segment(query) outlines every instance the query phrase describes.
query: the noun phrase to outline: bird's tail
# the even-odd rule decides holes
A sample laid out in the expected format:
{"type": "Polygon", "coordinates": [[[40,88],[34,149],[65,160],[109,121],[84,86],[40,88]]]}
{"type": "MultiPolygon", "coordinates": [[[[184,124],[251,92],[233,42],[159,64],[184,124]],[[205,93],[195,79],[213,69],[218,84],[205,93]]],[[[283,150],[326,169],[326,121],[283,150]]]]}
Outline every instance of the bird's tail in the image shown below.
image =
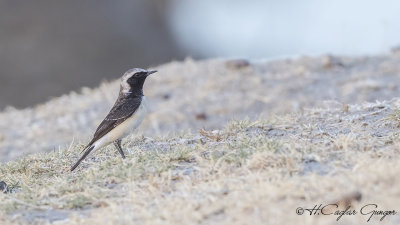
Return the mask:
{"type": "Polygon", "coordinates": [[[80,159],[71,167],[71,171],[73,171],[81,162],[82,161],[83,161],[94,148],[94,145],[91,145],[89,148],[89,146],[85,149],[87,149],[80,159]]]}

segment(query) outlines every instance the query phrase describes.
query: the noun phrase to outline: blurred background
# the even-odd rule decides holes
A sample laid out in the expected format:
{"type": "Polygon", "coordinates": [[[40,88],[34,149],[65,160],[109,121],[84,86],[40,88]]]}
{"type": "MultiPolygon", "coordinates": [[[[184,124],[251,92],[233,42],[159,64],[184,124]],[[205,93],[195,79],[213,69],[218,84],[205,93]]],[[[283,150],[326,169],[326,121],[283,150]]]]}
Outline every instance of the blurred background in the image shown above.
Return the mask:
{"type": "Polygon", "coordinates": [[[246,0],[231,1],[227,0],[134,0],[116,0],[112,1],[88,0],[53,1],[49,0],[26,1],[18,0],[0,0],[0,110],[9,105],[19,108],[28,107],[84,86],[94,87],[103,81],[119,78],[127,69],[134,67],[148,67],[175,60],[181,60],[186,57],[198,59],[217,57],[260,59],[267,59],[291,56],[324,54],[359,55],[378,54],[386,52],[400,43],[400,2],[393,0],[374,1],[362,0],[341,0],[329,1],[307,0],[300,1],[246,0]]]}

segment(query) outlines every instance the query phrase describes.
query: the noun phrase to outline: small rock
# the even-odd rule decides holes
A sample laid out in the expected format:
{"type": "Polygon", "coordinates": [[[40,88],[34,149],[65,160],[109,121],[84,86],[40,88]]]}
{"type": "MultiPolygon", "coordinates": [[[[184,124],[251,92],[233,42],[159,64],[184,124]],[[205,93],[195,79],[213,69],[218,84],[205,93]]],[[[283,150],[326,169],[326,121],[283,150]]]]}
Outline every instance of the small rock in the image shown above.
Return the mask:
{"type": "Polygon", "coordinates": [[[0,191],[4,193],[7,193],[9,191],[8,186],[4,181],[1,181],[0,184],[0,191]]]}
{"type": "Polygon", "coordinates": [[[162,97],[163,99],[168,100],[170,98],[170,94],[164,94],[162,97]]]}
{"type": "Polygon", "coordinates": [[[204,113],[199,113],[195,115],[195,118],[198,120],[207,120],[207,115],[204,113]]]}
{"type": "Polygon", "coordinates": [[[330,69],[334,67],[344,67],[343,63],[341,62],[339,58],[334,57],[330,55],[329,55],[322,57],[322,63],[324,68],[326,69],[330,69]]]}
{"type": "Polygon", "coordinates": [[[236,69],[241,69],[249,66],[250,65],[249,61],[248,61],[244,59],[233,59],[235,60],[230,60],[226,61],[225,65],[227,68],[235,70],[236,69]]]}

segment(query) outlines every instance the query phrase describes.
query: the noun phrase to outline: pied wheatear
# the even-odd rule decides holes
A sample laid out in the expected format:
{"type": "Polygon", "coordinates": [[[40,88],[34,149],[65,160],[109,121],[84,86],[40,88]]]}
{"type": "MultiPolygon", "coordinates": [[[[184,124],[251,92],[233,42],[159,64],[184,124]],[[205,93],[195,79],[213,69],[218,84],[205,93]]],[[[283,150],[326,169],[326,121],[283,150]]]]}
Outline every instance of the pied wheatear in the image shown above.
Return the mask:
{"type": "Polygon", "coordinates": [[[89,153],[113,143],[123,158],[126,158],[121,147],[121,139],[126,136],[132,131],[139,126],[147,112],[146,100],[143,94],[143,85],[147,77],[147,76],[158,71],[150,70],[150,71],[138,68],[128,70],[123,76],[122,75],[119,95],[114,105],[106,117],[97,128],[93,138],[84,149],[84,153],[80,159],[71,167],[71,172],[87,157],[89,153]]]}

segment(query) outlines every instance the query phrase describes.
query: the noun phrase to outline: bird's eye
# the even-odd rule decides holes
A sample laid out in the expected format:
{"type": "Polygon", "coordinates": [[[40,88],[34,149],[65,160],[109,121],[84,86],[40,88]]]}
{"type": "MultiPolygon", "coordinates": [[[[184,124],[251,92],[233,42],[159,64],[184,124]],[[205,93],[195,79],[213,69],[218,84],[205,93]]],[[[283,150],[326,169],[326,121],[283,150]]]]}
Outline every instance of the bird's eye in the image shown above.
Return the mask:
{"type": "Polygon", "coordinates": [[[145,75],[147,73],[145,72],[138,72],[133,75],[135,77],[141,77],[145,75]]]}

